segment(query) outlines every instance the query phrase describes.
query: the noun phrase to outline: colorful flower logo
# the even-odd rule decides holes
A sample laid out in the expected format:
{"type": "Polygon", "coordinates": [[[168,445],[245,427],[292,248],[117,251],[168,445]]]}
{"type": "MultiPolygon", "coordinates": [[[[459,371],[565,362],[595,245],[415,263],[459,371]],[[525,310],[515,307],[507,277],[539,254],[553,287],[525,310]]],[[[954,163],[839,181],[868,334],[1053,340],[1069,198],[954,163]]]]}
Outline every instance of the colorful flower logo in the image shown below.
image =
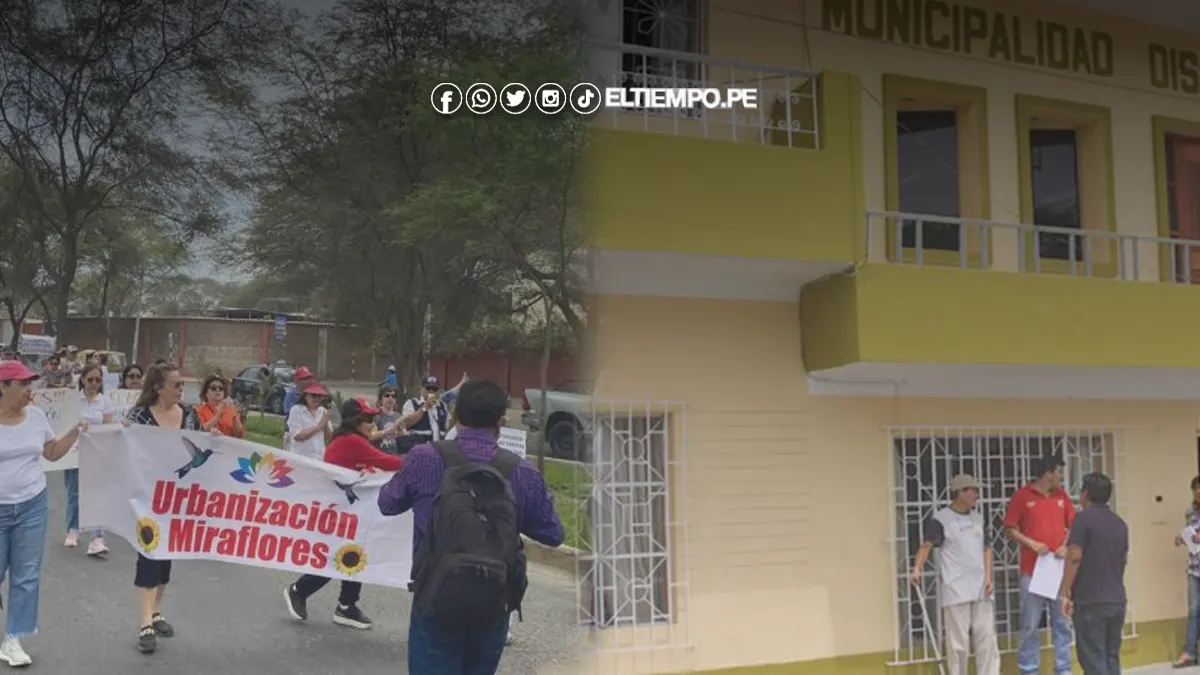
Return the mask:
{"type": "Polygon", "coordinates": [[[294,485],[294,480],[287,476],[294,470],[282,459],[277,459],[271,452],[261,456],[256,452],[247,458],[239,458],[238,462],[241,467],[230,474],[233,479],[245,484],[253,484],[261,481],[271,487],[282,488],[294,485]]]}
{"type": "Polygon", "coordinates": [[[160,542],[160,529],[156,521],[150,517],[142,517],[137,520],[136,525],[136,534],[137,540],[143,550],[147,553],[151,552],[157,548],[160,542]]]}
{"type": "Polygon", "coordinates": [[[338,571],[348,576],[352,576],[362,571],[365,567],[367,563],[367,555],[363,547],[353,542],[342,545],[335,554],[334,559],[335,566],[338,571]]]}

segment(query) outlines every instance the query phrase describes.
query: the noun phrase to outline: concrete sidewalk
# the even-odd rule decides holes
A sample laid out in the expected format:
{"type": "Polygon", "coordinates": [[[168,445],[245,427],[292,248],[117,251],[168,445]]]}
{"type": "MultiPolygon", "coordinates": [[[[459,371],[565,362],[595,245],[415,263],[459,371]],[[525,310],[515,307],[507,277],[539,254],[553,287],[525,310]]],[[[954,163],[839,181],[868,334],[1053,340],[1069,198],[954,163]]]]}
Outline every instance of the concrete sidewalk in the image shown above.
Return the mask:
{"type": "Polygon", "coordinates": [[[1171,662],[1133,668],[1123,668],[1123,672],[1132,675],[1165,675],[1169,673],[1179,673],[1191,675],[1195,675],[1200,674],[1200,666],[1195,666],[1176,670],[1172,668],[1171,662]]]}

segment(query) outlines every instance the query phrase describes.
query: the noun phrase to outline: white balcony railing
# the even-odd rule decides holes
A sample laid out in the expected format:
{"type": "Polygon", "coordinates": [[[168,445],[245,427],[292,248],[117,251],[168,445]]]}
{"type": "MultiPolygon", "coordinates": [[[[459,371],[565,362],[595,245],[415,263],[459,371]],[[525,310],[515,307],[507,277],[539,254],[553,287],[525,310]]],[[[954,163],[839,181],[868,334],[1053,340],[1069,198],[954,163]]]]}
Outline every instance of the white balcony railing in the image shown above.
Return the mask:
{"type": "Polygon", "coordinates": [[[736,104],[726,109],[615,109],[603,111],[599,123],[612,128],[740,142],[816,149],[819,145],[818,75],[808,70],[779,68],[715,58],[700,54],[643,47],[628,44],[593,41],[589,43],[591,81],[603,88],[747,88],[759,91],[757,109],[736,104]]]}
{"type": "Polygon", "coordinates": [[[895,212],[868,212],[865,232],[868,260],[886,260],[896,264],[949,266],[1029,273],[1051,273],[1135,281],[1157,281],[1182,284],[1200,283],[1200,241],[1089,230],[895,212]]]}

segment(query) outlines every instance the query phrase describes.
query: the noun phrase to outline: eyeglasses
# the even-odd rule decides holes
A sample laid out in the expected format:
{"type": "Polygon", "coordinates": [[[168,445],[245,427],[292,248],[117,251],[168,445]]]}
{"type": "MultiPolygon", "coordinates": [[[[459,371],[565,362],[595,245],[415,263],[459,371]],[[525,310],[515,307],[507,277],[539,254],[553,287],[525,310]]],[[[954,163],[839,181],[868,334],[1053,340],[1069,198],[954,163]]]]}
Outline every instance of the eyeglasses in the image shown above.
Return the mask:
{"type": "Polygon", "coordinates": [[[184,385],[182,381],[178,381],[176,382],[171,384],[170,387],[177,390],[182,390],[184,385]]]}
{"type": "Polygon", "coordinates": [[[210,385],[207,390],[209,392],[225,392],[225,387],[218,385],[210,385]]]}
{"type": "Polygon", "coordinates": [[[103,383],[103,378],[90,377],[85,379],[85,383],[94,384],[103,383]]]}

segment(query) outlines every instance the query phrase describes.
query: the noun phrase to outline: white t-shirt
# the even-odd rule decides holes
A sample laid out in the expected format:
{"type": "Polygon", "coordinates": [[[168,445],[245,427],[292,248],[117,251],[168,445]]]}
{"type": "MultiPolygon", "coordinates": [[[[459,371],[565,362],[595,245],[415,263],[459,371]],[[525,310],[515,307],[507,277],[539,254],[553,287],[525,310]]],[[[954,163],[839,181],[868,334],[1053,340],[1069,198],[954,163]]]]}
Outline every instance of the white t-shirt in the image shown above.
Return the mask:
{"type": "Polygon", "coordinates": [[[287,441],[284,448],[289,451],[322,461],[324,456],[325,446],[325,437],[324,433],[318,433],[303,441],[295,440],[295,436],[303,430],[313,427],[318,423],[323,412],[323,408],[317,408],[315,414],[309,411],[305,404],[297,404],[290,409],[287,419],[287,441]]]}
{"type": "Polygon", "coordinates": [[[946,506],[934,514],[927,533],[933,535],[932,540],[938,552],[937,567],[941,584],[941,605],[946,608],[984,599],[985,581],[984,553],[986,546],[986,535],[982,513],[977,510],[964,514],[946,506]]]}
{"type": "Polygon", "coordinates": [[[103,424],[105,415],[115,415],[115,409],[109,397],[105,394],[98,394],[95,400],[89,401],[81,390],[80,392],[80,401],[81,419],[85,421],[92,426],[98,426],[103,424]]]}
{"type": "Polygon", "coordinates": [[[40,463],[45,444],[54,439],[55,435],[45,414],[42,410],[30,405],[25,408],[25,420],[15,425],[0,425],[0,504],[11,505],[25,502],[39,495],[46,487],[45,474],[40,463]]]}

